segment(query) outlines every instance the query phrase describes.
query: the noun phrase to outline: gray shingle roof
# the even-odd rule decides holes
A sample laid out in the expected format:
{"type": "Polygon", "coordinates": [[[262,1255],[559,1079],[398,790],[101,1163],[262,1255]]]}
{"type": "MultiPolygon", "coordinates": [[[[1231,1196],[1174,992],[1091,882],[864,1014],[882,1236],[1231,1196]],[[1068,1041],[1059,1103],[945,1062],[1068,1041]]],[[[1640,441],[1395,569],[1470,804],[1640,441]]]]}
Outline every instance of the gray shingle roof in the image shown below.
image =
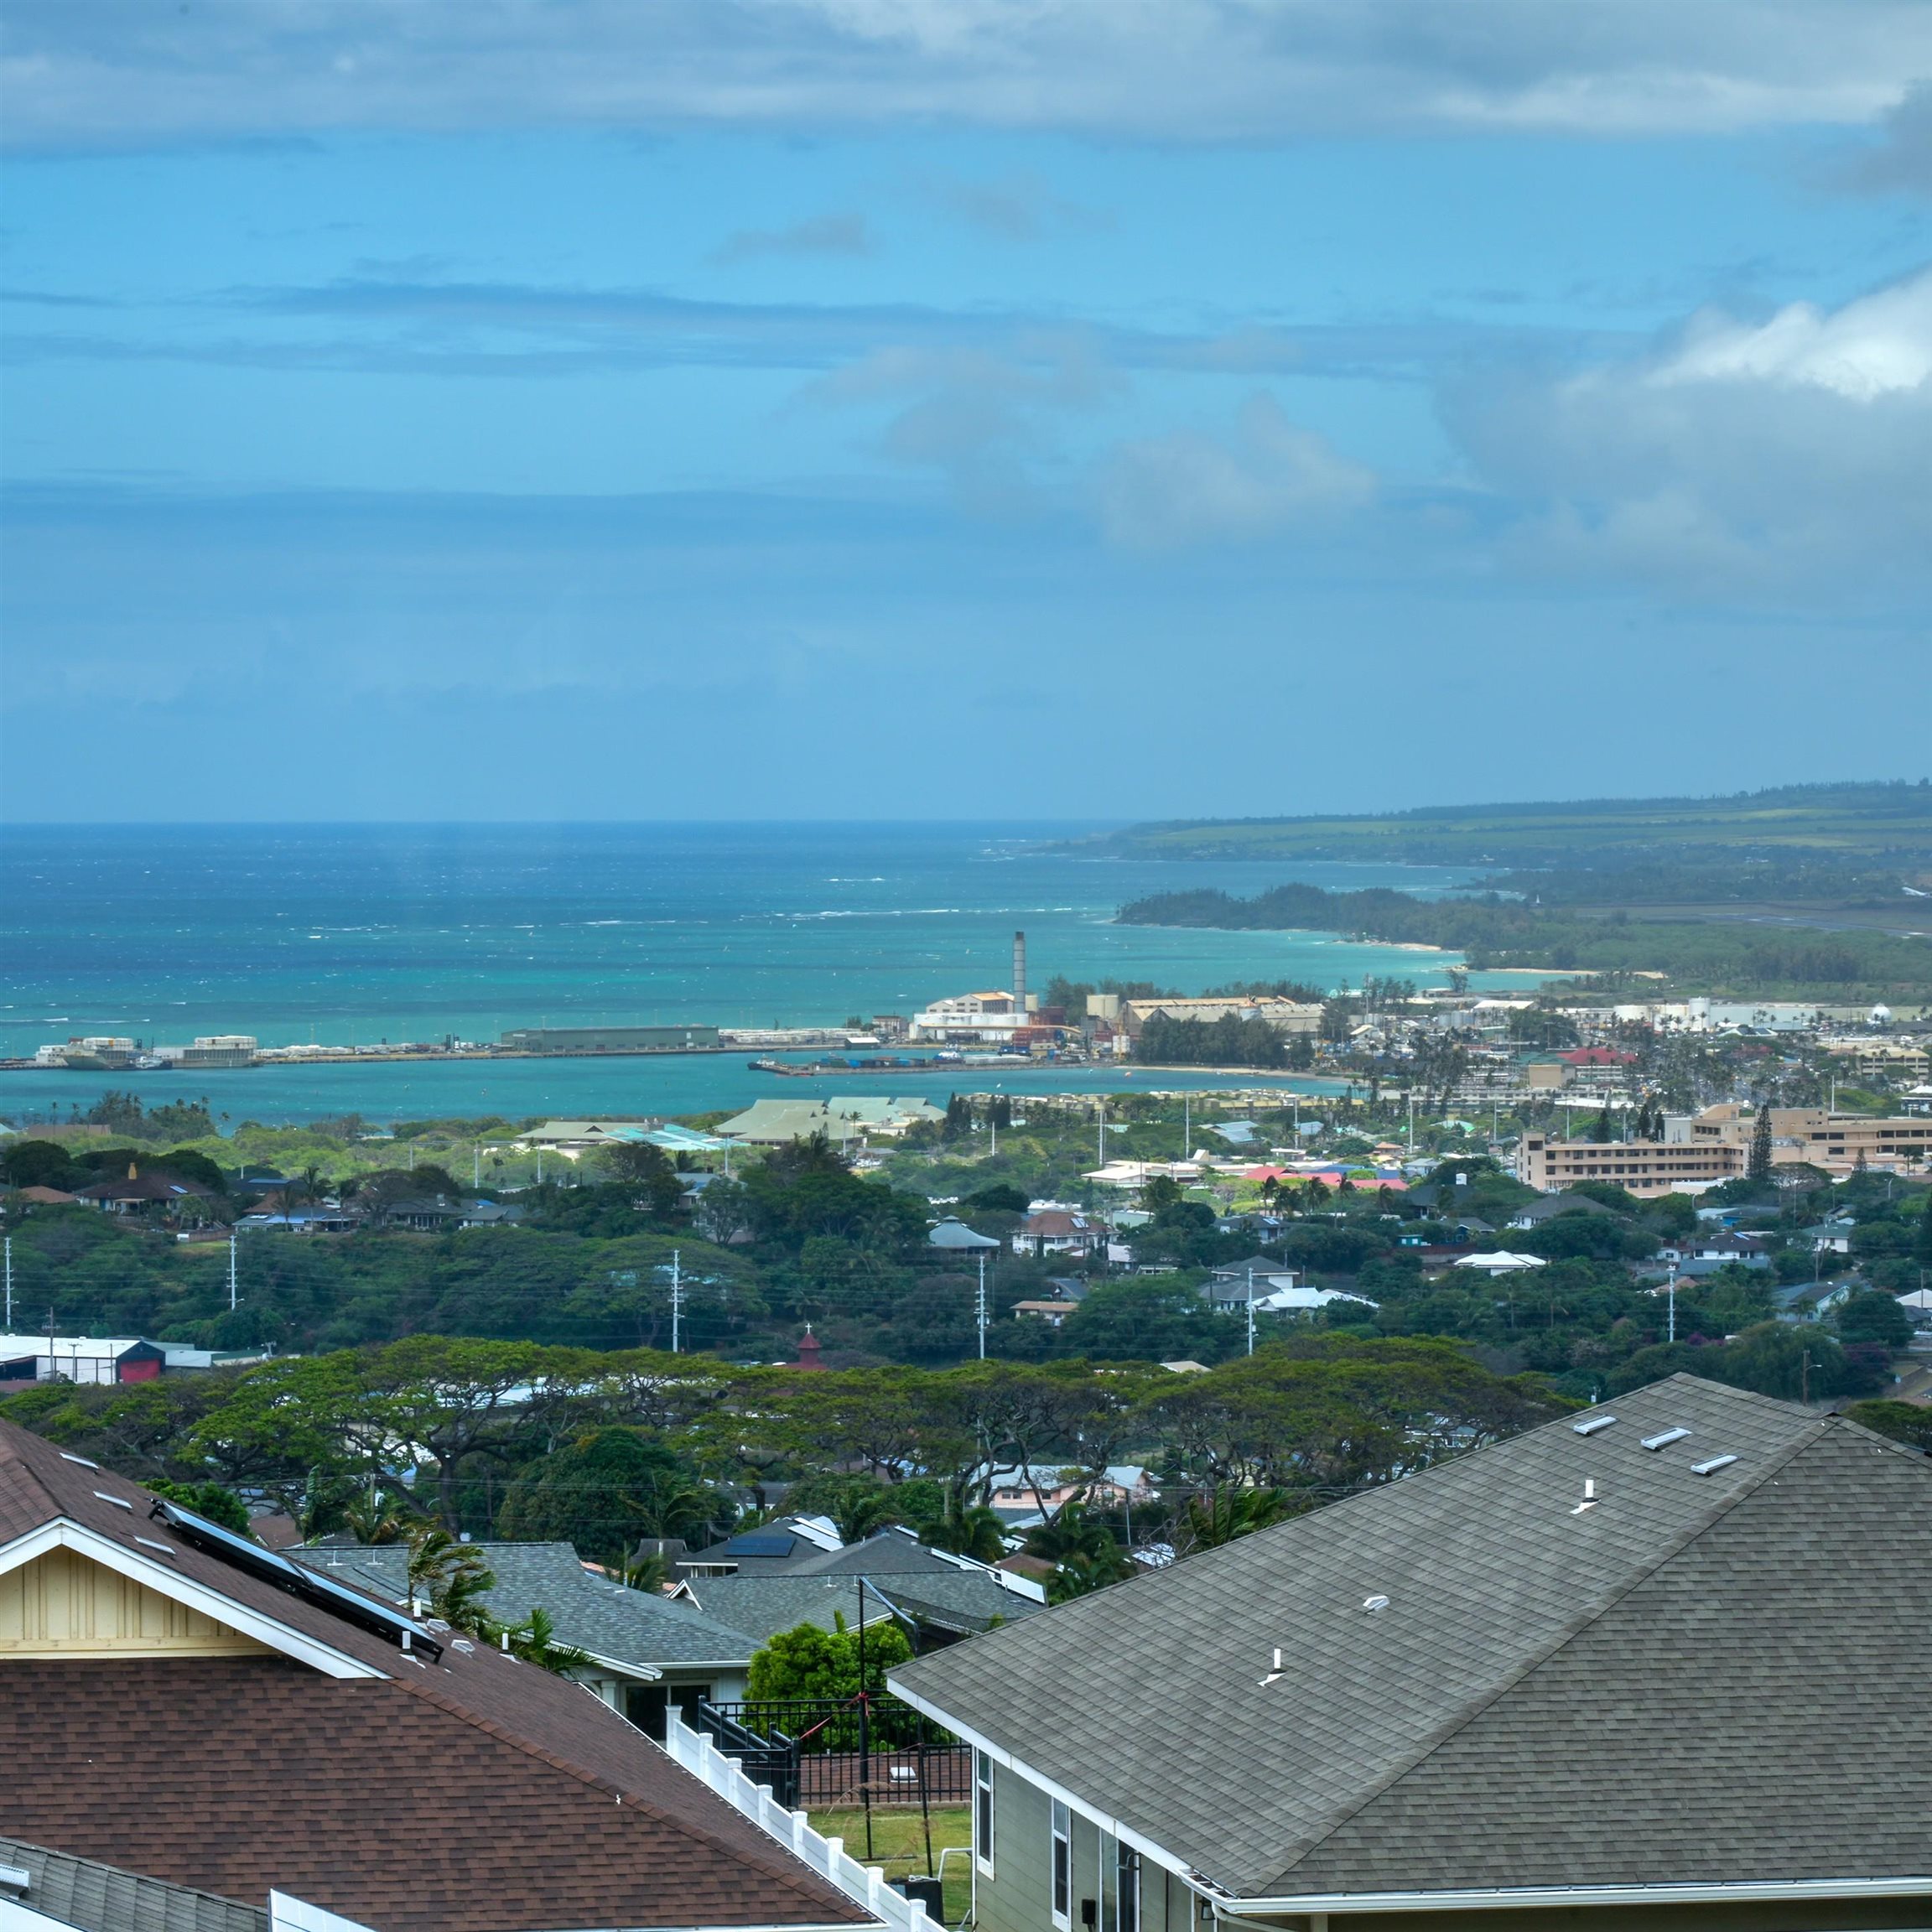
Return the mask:
{"type": "Polygon", "coordinates": [[[1,1897],[80,1932],[269,1932],[267,1911],[15,1840],[0,1838],[0,1864],[28,1872],[31,1881],[24,1893],[0,1891],[1,1897]]]}
{"type": "Polygon", "coordinates": [[[1615,1426],[1582,1437],[1566,1419],[903,1668],[896,1685],[1239,1896],[1932,1873],[1932,1759],[1905,1686],[1920,1673],[1932,1602],[1932,1462],[1845,1423],[1696,1379],[1678,1376],[1608,1404],[1615,1426]],[[1654,1452],[1640,1440],[1675,1426],[1692,1435],[1654,1452]],[[1738,1460],[1702,1477],[1693,1465],[1722,1453],[1738,1460]]]}
{"type": "MultiPolygon", "coordinates": [[[[492,1617],[517,1624],[539,1606],[551,1614],[557,1639],[615,1664],[662,1667],[745,1663],[750,1654],[742,1630],[703,1614],[691,1605],[622,1586],[584,1570],[570,1543],[483,1543],[470,1545],[489,1565],[497,1581],[485,1600],[492,1617]]],[[[341,1549],[323,1545],[288,1551],[290,1556],[400,1602],[407,1592],[408,1550],[402,1545],[341,1549]]]]}
{"type": "MultiPolygon", "coordinates": [[[[685,1584],[699,1609],[710,1619],[732,1628],[755,1648],[777,1633],[808,1623],[830,1632],[837,1628],[837,1616],[843,1615],[847,1628],[858,1627],[860,1594],[858,1580],[852,1576],[819,1577],[786,1575],[693,1577],[685,1584]]],[[[886,1603],[870,1588],[865,1593],[865,1621],[870,1625],[891,1614],[886,1603]]]]}

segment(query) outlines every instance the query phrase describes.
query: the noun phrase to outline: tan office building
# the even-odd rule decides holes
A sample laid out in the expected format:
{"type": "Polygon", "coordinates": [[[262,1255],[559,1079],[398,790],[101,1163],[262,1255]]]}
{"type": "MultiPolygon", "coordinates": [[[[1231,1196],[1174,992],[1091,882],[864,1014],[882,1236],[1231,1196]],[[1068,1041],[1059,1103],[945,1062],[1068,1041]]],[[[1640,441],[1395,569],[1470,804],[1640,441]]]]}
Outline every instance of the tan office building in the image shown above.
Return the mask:
{"type": "Polygon", "coordinates": [[[1583,1180],[1606,1180],[1642,1198],[1737,1178],[1744,1173],[1748,1150],[1727,1140],[1602,1142],[1572,1140],[1530,1133],[1520,1139],[1516,1161],[1517,1178],[1545,1192],[1560,1191],[1583,1180]]]}

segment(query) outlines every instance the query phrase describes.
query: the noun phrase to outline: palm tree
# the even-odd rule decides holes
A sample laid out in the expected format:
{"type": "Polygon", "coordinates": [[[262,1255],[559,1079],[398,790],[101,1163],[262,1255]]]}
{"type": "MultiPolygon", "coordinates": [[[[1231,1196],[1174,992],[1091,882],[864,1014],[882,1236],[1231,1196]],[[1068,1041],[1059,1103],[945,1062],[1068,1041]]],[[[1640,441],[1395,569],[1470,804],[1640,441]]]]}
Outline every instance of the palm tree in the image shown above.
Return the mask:
{"type": "Polygon", "coordinates": [[[498,1640],[507,1638],[507,1648],[512,1654],[555,1673],[562,1674],[590,1662],[587,1653],[574,1646],[560,1644],[555,1640],[553,1621],[546,1609],[533,1606],[523,1625],[496,1628],[498,1640]]]}
{"type": "Polygon", "coordinates": [[[1259,1530],[1273,1526],[1296,1513],[1294,1502],[1286,1491],[1278,1488],[1223,1489],[1191,1498],[1176,1528],[1176,1542],[1188,1552],[1217,1547],[1259,1530]]]}
{"type": "Polygon", "coordinates": [[[501,1628],[489,1616],[484,1600],[496,1580],[480,1555],[439,1527],[424,1524],[411,1535],[408,1583],[412,1602],[427,1600],[429,1615],[445,1620],[452,1628],[488,1638],[501,1628]]]}
{"type": "Polygon", "coordinates": [[[1040,1524],[1027,1534],[1027,1553],[1055,1561],[1057,1569],[1046,1584],[1049,1601],[1056,1602],[1115,1583],[1133,1572],[1133,1564],[1105,1525],[1088,1521],[1083,1504],[1070,1501],[1051,1522],[1040,1524]]]}
{"type": "Polygon", "coordinates": [[[881,1485],[869,1483],[862,1486],[855,1483],[844,1493],[832,1514],[842,1543],[860,1543],[901,1519],[892,1495],[881,1485]]]}

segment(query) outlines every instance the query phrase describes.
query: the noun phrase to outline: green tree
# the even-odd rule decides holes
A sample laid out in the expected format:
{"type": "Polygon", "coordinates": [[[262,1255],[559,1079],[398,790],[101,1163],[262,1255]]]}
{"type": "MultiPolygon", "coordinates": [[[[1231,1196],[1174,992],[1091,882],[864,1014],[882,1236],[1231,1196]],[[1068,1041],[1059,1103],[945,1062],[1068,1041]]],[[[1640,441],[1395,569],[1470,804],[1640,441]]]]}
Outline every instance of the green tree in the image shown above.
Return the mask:
{"type": "Polygon", "coordinates": [[[1767,1182],[1771,1179],[1773,1145],[1771,1114],[1768,1105],[1761,1102],[1757,1109],[1747,1168],[1747,1178],[1755,1182],[1767,1182]]]}
{"type": "Polygon", "coordinates": [[[0,1176],[11,1187],[42,1187],[67,1192],[79,1182],[74,1163],[65,1146],[56,1142],[31,1139],[16,1141],[0,1154],[0,1176]]]}
{"type": "Polygon", "coordinates": [[[499,1531],[508,1540],[568,1540],[586,1558],[616,1564],[641,1540],[674,1537],[700,1543],[735,1520],[735,1510],[727,1497],[704,1481],[693,1464],[660,1439],[636,1428],[612,1425],[594,1430],[523,1469],[512,1483],[499,1516],[499,1531]]]}
{"type": "Polygon", "coordinates": [[[1923,1267],[1932,1268],[1932,1190],[1929,1190],[1922,1213],[1919,1218],[1919,1223],[1914,1247],[1914,1259],[1923,1267]]]}
{"type": "Polygon", "coordinates": [[[686,1186],[666,1152],[647,1142],[623,1143],[605,1148],[599,1157],[606,1171],[637,1197],[645,1211],[655,1218],[667,1218],[676,1212],[686,1186]]]}
{"type": "Polygon", "coordinates": [[[1041,1524],[1026,1534],[1027,1553],[1055,1562],[1056,1570],[1047,1582],[1048,1600],[1056,1603],[1118,1582],[1134,1572],[1131,1560],[1104,1524],[1090,1520],[1084,1505],[1077,1501],[1067,1503],[1051,1522],[1041,1524]]]}
{"type": "Polygon", "coordinates": [[[543,1607],[532,1607],[522,1624],[507,1627],[496,1626],[495,1633],[499,1640],[506,1638],[509,1652],[520,1659],[558,1675],[591,1663],[589,1654],[579,1648],[562,1644],[555,1639],[553,1621],[549,1613],[543,1607]]]}
{"type": "Polygon", "coordinates": [[[1182,1554],[1217,1547],[1259,1530],[1274,1526],[1306,1507],[1306,1499],[1293,1498],[1280,1488],[1265,1487],[1248,1488],[1224,1488],[1190,1498],[1176,1526],[1174,1541],[1182,1554]]]}
{"type": "Polygon", "coordinates": [[[409,1539],[408,1586],[413,1603],[425,1607],[427,1614],[447,1621],[453,1629],[491,1639],[498,1628],[489,1614],[485,1600],[496,1581],[482,1555],[438,1526],[424,1524],[409,1539]]]}
{"type": "Polygon", "coordinates": [[[896,1622],[868,1623],[863,1634],[865,1661],[861,1677],[860,1632],[842,1628],[829,1632],[809,1622],[775,1635],[751,1655],[746,1693],[750,1701],[799,1699],[848,1700],[864,1690],[875,1694],[884,1690],[886,1673],[912,1656],[911,1644],[896,1622]]]}
{"type": "Polygon", "coordinates": [[[166,1478],[149,1478],[145,1485],[153,1493],[179,1505],[238,1535],[246,1536],[251,1534],[251,1520],[246,1504],[232,1491],[218,1483],[209,1481],[196,1483],[171,1481],[166,1478]]]}
{"type": "Polygon", "coordinates": [[[1892,1296],[1877,1290],[1853,1293],[1834,1312],[1831,1323],[1841,1340],[1848,1343],[1872,1343],[1893,1350],[1905,1348],[1912,1338],[1913,1325],[1905,1311],[1892,1296]]]}
{"type": "Polygon", "coordinates": [[[1932,1454],[1932,1409],[1889,1399],[1872,1399],[1852,1404],[1843,1411],[1846,1418],[1882,1435],[1932,1454]]]}

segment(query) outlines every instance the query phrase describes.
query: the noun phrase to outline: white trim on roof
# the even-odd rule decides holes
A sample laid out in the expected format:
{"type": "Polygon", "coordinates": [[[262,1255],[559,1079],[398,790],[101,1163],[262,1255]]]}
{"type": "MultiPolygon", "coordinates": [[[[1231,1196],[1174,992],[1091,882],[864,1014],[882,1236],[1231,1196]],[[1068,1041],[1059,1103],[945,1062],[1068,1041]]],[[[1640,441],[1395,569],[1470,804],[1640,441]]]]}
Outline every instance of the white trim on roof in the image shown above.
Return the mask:
{"type": "Polygon", "coordinates": [[[1932,1877],[1696,1883],[1348,1893],[1316,1893],[1217,1902],[1217,1917],[1230,1922],[1244,1922],[1249,1915],[1315,1913],[1332,1914],[1589,1906],[1644,1905],[1873,1899],[1932,1896],[1932,1877]]]}
{"type": "Polygon", "coordinates": [[[894,1680],[889,1672],[886,1685],[889,1690],[1000,1765],[1022,1777],[1036,1788],[1197,1890],[1202,1892],[1210,1882],[1187,1861],[1103,1810],[1070,1788],[1062,1786],[930,1701],[920,1697],[894,1680]]]}
{"type": "Polygon", "coordinates": [[[0,1576],[59,1547],[70,1549],[112,1571],[232,1628],[274,1650],[337,1679],[386,1679],[386,1673],[187,1576],[168,1564],[127,1548],[69,1518],[54,1519],[0,1548],[0,1576]]]}

